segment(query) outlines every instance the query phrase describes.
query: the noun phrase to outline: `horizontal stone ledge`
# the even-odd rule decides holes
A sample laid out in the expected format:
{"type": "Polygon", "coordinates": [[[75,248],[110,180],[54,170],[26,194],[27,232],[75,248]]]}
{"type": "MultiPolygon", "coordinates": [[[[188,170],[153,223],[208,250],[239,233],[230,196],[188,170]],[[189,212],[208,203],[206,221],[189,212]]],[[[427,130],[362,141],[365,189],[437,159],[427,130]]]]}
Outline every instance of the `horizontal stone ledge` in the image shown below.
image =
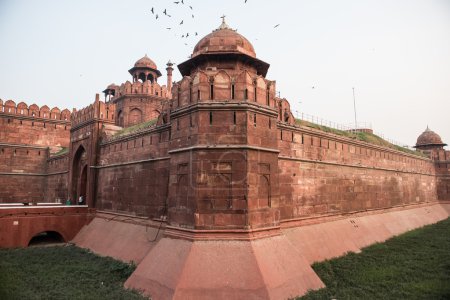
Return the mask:
{"type": "Polygon", "coordinates": [[[48,146],[30,145],[22,144],[16,144],[4,143],[0,143],[0,147],[4,147],[19,148],[39,149],[47,150],[50,147],[48,146]]]}
{"type": "Polygon", "coordinates": [[[105,168],[118,167],[126,165],[129,165],[142,163],[156,161],[167,160],[171,158],[169,157],[162,157],[160,158],[156,158],[143,160],[133,161],[129,162],[112,164],[106,165],[90,166],[90,168],[97,169],[105,168]]]}
{"type": "Polygon", "coordinates": [[[243,144],[235,145],[221,144],[218,144],[214,145],[200,145],[189,147],[171,150],[167,152],[170,154],[174,153],[183,152],[197,150],[233,150],[237,149],[248,150],[254,150],[268,152],[277,153],[281,152],[277,149],[268,148],[246,145],[241,145],[243,144]]]}
{"type": "Polygon", "coordinates": [[[173,226],[166,226],[165,232],[165,236],[172,238],[176,238],[180,239],[200,241],[225,240],[247,241],[281,235],[280,226],[276,226],[252,229],[190,229],[173,226]]]}
{"type": "Polygon", "coordinates": [[[434,174],[420,172],[408,171],[393,169],[384,168],[368,166],[360,165],[344,164],[340,163],[330,162],[318,160],[314,160],[299,158],[283,156],[281,156],[277,157],[281,160],[287,160],[298,161],[302,162],[313,163],[338,166],[355,168],[371,170],[377,170],[393,172],[409,174],[413,174],[436,177],[438,175],[434,174]]]}
{"type": "Polygon", "coordinates": [[[63,171],[63,172],[45,173],[28,173],[10,172],[0,172],[0,176],[38,176],[48,176],[64,174],[68,173],[70,171],[63,171]]]}
{"type": "Polygon", "coordinates": [[[259,112],[273,117],[277,117],[278,113],[277,108],[275,108],[248,101],[238,101],[232,100],[230,101],[202,101],[193,103],[189,105],[175,108],[171,113],[171,117],[186,114],[193,110],[216,110],[239,111],[246,110],[254,112],[259,112]]]}

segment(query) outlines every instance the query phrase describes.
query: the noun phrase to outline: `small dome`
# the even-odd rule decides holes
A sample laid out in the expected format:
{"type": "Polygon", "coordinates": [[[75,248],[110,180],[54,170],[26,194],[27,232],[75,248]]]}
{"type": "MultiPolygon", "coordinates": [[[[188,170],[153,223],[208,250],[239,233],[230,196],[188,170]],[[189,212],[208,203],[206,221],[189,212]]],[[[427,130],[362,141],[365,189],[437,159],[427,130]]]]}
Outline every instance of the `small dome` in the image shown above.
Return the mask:
{"type": "Polygon", "coordinates": [[[254,49],[252,45],[246,38],[239,34],[228,26],[223,18],[222,23],[219,28],[215,30],[211,33],[207,35],[198,42],[194,48],[193,52],[192,57],[205,53],[224,52],[237,52],[245,54],[250,56],[256,58],[256,54],[254,49]]]}
{"type": "Polygon", "coordinates": [[[443,143],[441,137],[436,133],[430,130],[427,125],[426,130],[419,136],[416,143],[416,147],[425,146],[444,146],[447,145],[443,143]]]}
{"type": "Polygon", "coordinates": [[[138,60],[134,65],[134,67],[141,68],[149,68],[157,70],[157,66],[156,66],[155,62],[153,62],[145,53],[145,56],[138,60]]]}
{"type": "Polygon", "coordinates": [[[107,89],[113,89],[117,87],[117,85],[113,83],[109,85],[108,84],[107,89]]]}

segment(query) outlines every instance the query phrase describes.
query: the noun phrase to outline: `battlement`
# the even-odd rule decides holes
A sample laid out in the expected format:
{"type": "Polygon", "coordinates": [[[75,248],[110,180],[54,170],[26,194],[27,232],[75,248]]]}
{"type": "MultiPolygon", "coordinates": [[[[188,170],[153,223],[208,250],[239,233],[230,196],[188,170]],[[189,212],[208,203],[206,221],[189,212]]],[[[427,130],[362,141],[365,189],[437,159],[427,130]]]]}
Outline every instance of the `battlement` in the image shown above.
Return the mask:
{"type": "Polygon", "coordinates": [[[169,93],[165,85],[160,85],[156,82],[151,83],[150,81],[141,82],[137,81],[133,83],[127,81],[119,86],[117,85],[111,85],[107,88],[111,91],[114,91],[113,96],[110,100],[113,100],[125,95],[135,94],[138,95],[151,95],[163,98],[169,98],[169,93]]]}
{"type": "Polygon", "coordinates": [[[72,127],[74,127],[87,121],[95,119],[99,119],[114,122],[115,105],[109,102],[108,103],[98,100],[98,95],[97,93],[95,102],[86,107],[79,110],[74,110],[71,115],[71,119],[72,127]]]}
{"type": "Polygon", "coordinates": [[[4,102],[0,98],[0,114],[6,114],[22,116],[43,119],[55,120],[60,121],[69,121],[71,116],[70,110],[66,109],[61,110],[57,107],[53,107],[51,110],[47,105],[40,107],[34,103],[28,106],[25,102],[20,102],[17,104],[12,100],[8,100],[4,102]]]}

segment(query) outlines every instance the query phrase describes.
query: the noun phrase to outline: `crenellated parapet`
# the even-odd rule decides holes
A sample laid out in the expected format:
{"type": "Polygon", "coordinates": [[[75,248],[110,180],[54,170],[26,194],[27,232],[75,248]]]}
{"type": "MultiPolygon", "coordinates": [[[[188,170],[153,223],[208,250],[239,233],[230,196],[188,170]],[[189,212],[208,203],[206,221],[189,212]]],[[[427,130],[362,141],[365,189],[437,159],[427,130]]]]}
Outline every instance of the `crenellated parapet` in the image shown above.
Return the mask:
{"type": "Polygon", "coordinates": [[[116,99],[126,95],[154,96],[164,98],[168,98],[169,96],[167,89],[165,85],[159,85],[156,81],[152,82],[148,80],[144,82],[137,81],[132,83],[129,80],[119,86],[120,85],[110,84],[104,92],[106,97],[113,101],[116,99]]]}
{"type": "Polygon", "coordinates": [[[115,105],[111,103],[107,103],[98,100],[98,97],[95,102],[86,107],[79,110],[74,110],[71,115],[71,119],[72,127],[74,127],[83,123],[93,120],[102,120],[107,121],[114,122],[115,105]]]}
{"type": "Polygon", "coordinates": [[[70,110],[66,109],[61,110],[57,107],[53,107],[51,110],[47,105],[40,107],[35,104],[28,105],[24,102],[20,102],[17,104],[12,100],[8,100],[4,102],[0,98],[0,114],[17,115],[15,116],[29,117],[39,119],[46,119],[60,121],[69,121],[71,116],[70,110]]]}

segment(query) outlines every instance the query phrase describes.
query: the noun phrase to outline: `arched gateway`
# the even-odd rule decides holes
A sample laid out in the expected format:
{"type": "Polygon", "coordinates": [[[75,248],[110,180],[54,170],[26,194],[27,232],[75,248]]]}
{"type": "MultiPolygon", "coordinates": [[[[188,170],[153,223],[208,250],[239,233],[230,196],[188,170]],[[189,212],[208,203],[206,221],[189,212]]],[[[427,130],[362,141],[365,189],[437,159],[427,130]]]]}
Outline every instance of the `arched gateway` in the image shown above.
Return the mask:
{"type": "Polygon", "coordinates": [[[81,144],[77,150],[74,156],[72,168],[72,178],[71,183],[72,183],[70,196],[71,194],[72,203],[78,203],[79,196],[83,196],[84,202],[86,202],[87,173],[88,172],[87,161],[87,154],[85,149],[81,144]]]}

